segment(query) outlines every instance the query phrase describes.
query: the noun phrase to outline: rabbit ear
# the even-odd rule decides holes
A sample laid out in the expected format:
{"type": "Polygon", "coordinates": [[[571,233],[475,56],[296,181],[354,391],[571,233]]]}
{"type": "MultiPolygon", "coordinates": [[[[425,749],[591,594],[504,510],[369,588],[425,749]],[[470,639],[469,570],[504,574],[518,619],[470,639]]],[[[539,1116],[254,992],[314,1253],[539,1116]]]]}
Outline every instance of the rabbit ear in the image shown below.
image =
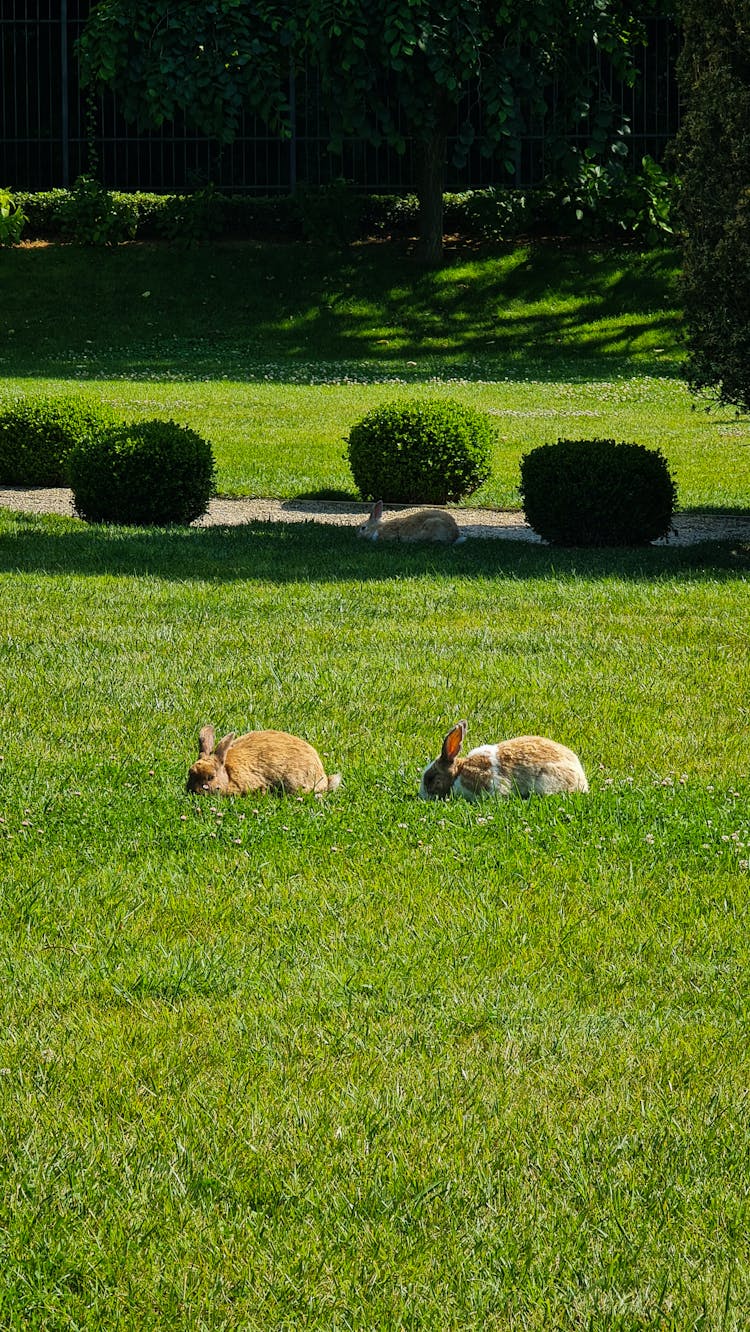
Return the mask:
{"type": "Polygon", "coordinates": [[[452,763],[459,753],[467,730],[467,722],[464,720],[455,725],[448,733],[444,740],[441,753],[441,759],[446,762],[452,763]]]}
{"type": "Polygon", "coordinates": [[[235,738],[236,732],[230,732],[220,740],[214,752],[217,759],[222,763],[227,752],[235,738]]]}
{"type": "Polygon", "coordinates": [[[215,733],[212,725],[207,724],[200,730],[199,737],[199,754],[202,756],[209,756],[212,752],[214,747],[215,733]]]}
{"type": "Polygon", "coordinates": [[[383,512],[383,501],[381,500],[376,501],[371,510],[370,517],[370,521],[378,522],[381,520],[383,512]]]}

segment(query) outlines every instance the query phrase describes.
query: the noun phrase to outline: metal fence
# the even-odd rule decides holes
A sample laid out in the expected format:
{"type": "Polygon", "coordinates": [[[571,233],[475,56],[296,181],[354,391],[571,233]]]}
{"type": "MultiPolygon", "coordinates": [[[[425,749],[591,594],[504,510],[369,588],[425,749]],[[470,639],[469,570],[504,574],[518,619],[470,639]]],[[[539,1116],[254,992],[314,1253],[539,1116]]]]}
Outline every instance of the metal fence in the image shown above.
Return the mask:
{"type": "MultiPolygon", "coordinates": [[[[283,141],[250,115],[245,117],[235,142],[220,152],[217,144],[178,122],[165,123],[157,132],[142,132],[122,119],[115,96],[107,94],[98,99],[96,144],[99,175],[109,188],[172,193],[212,181],[226,192],[289,193],[297,183],[318,184],[342,176],[360,187],[385,192],[413,189],[414,169],[408,142],[405,154],[353,138],[345,141],[340,157],[328,152],[328,132],[313,71],[303,71],[290,80],[290,99],[294,110],[292,138],[283,141]]],[[[89,167],[85,99],[79,80],[75,46],[93,0],[0,0],[0,54],[2,58],[2,85],[0,89],[0,186],[37,191],[67,185],[89,167]]],[[[605,90],[630,122],[630,155],[636,165],[646,153],[659,161],[678,126],[679,104],[674,68],[678,44],[677,30],[668,19],[648,21],[648,43],[639,56],[639,77],[633,89],[616,83],[601,60],[598,73],[605,90]]],[[[502,164],[481,154],[481,126],[476,123],[477,141],[463,168],[449,167],[448,189],[504,184],[531,185],[543,180],[548,164],[549,133],[546,125],[530,126],[521,143],[513,179],[502,164]]]]}

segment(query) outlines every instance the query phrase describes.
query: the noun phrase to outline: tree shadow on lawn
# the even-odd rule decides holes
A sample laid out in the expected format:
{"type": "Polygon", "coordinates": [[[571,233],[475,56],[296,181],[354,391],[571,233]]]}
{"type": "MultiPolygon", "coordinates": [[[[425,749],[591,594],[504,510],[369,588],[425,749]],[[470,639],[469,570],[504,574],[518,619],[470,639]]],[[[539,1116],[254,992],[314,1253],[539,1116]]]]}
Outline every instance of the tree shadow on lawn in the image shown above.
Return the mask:
{"type": "Polygon", "coordinates": [[[668,312],[656,319],[629,322],[627,327],[591,326],[581,332],[580,321],[586,314],[579,311],[544,315],[524,315],[498,320],[492,330],[463,338],[460,345],[452,345],[448,331],[383,339],[382,347],[373,342],[370,328],[350,329],[338,347],[322,349],[327,338],[315,319],[303,339],[297,333],[260,340],[234,340],[218,329],[199,343],[161,337],[135,345],[70,351],[64,358],[39,347],[26,355],[21,348],[4,356],[0,365],[4,377],[33,380],[62,378],[80,383],[114,380],[168,384],[214,382],[261,384],[287,384],[299,387],[320,385],[394,383],[423,387],[426,381],[582,383],[633,379],[682,379],[684,361],[673,354],[641,347],[642,340],[672,344],[677,317],[668,312]]]}
{"type": "Polygon", "coordinates": [[[414,579],[444,575],[454,578],[560,579],[571,578],[604,579],[614,577],[634,581],[685,580],[746,578],[750,562],[750,545],[736,542],[708,542],[692,546],[586,550],[551,547],[519,540],[471,538],[460,546],[413,545],[378,546],[359,541],[353,529],[315,523],[255,523],[225,527],[154,529],[87,526],[73,519],[16,515],[0,518],[0,572],[58,575],[155,577],[178,581],[339,584],[414,579]]]}
{"type": "Polygon", "coordinates": [[[625,375],[678,375],[680,356],[676,335],[680,323],[672,291],[675,256],[671,251],[642,253],[615,248],[592,250],[537,245],[509,248],[504,257],[460,257],[440,271],[417,270],[399,251],[364,246],[336,255],[303,248],[296,253],[302,268],[289,263],[289,247],[251,247],[241,255],[218,247],[188,255],[138,253],[76,256],[51,249],[9,258],[18,268],[8,315],[14,334],[3,351],[2,370],[6,376],[100,378],[188,382],[197,378],[304,383],[312,365],[321,376],[347,366],[364,381],[386,375],[418,379],[436,373],[486,379],[605,379],[625,375]],[[30,307],[28,289],[37,293],[30,307]]]}

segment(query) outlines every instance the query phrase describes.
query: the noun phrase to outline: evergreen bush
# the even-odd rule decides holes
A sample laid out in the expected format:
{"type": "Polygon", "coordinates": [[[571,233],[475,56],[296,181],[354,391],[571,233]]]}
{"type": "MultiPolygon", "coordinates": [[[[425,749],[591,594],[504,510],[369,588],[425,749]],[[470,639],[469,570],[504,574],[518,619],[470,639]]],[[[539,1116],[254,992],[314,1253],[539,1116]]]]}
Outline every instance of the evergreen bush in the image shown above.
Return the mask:
{"type": "Polygon", "coordinates": [[[341,248],[348,245],[361,235],[365,213],[365,199],[345,179],[341,178],[319,187],[299,186],[296,195],[304,237],[317,243],[341,248]]]}
{"type": "Polygon", "coordinates": [[[416,502],[438,504],[459,500],[475,491],[489,477],[494,431],[487,415],[451,399],[428,401],[413,399],[390,403],[371,411],[351,429],[348,441],[348,457],[355,483],[364,499],[407,503],[416,502]]]}
{"type": "Polygon", "coordinates": [[[62,235],[62,227],[61,210],[69,199],[70,190],[57,188],[49,191],[30,192],[18,191],[15,196],[23,210],[26,220],[25,234],[28,238],[58,240],[62,235]]]}
{"type": "Polygon", "coordinates": [[[49,399],[29,395],[0,402],[0,484],[27,486],[59,486],[68,483],[67,461],[72,448],[113,423],[111,414],[98,406],[71,398],[49,399]]]}
{"type": "Polygon", "coordinates": [[[646,544],[669,534],[676,500],[676,487],[662,453],[634,443],[618,443],[611,439],[563,440],[539,447],[522,456],[520,490],[527,522],[540,537],[555,544],[570,546],[621,546],[646,544]]]}
{"type": "Polygon", "coordinates": [[[188,247],[204,245],[219,238],[225,230],[225,210],[226,198],[211,185],[188,194],[165,197],[158,213],[154,210],[153,215],[158,233],[169,241],[188,247]]]}
{"type": "Polygon", "coordinates": [[[684,45],[677,68],[686,109],[676,146],[680,183],[678,216],[685,234],[680,298],[685,312],[689,353],[686,369],[689,386],[746,412],[750,410],[750,62],[748,58],[747,5],[733,6],[726,1],[710,6],[703,0],[683,0],[684,45]]]}
{"type": "Polygon", "coordinates": [[[87,521],[136,525],[186,525],[206,512],[211,497],[215,492],[215,468],[211,444],[195,432],[174,422],[159,419],[117,426],[82,441],[72,452],[69,459],[70,478],[76,512],[87,521]]]}

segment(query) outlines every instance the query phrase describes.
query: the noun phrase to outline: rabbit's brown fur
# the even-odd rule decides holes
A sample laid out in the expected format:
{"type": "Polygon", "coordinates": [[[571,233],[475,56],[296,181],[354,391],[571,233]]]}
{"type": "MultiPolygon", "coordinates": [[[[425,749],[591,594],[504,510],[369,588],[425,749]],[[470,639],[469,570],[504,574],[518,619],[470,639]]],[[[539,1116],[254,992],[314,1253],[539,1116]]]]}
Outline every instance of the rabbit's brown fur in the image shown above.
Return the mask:
{"type": "Polygon", "coordinates": [[[276,730],[253,731],[236,738],[234,732],[227,735],[214,747],[215,735],[213,727],[208,725],[201,728],[199,742],[199,758],[190,768],[187,781],[187,792],[199,793],[203,791],[231,795],[243,795],[251,792],[314,793],[321,796],[337,789],[341,782],[340,774],[326,775],[320,758],[315,749],[304,739],[276,730]]]}
{"type": "Polygon", "coordinates": [[[425,509],[411,514],[397,515],[383,520],[383,501],[377,501],[366,521],[358,529],[359,537],[373,541],[398,541],[405,542],[430,541],[451,544],[465,540],[455,519],[449,512],[438,509],[425,509]]]}

